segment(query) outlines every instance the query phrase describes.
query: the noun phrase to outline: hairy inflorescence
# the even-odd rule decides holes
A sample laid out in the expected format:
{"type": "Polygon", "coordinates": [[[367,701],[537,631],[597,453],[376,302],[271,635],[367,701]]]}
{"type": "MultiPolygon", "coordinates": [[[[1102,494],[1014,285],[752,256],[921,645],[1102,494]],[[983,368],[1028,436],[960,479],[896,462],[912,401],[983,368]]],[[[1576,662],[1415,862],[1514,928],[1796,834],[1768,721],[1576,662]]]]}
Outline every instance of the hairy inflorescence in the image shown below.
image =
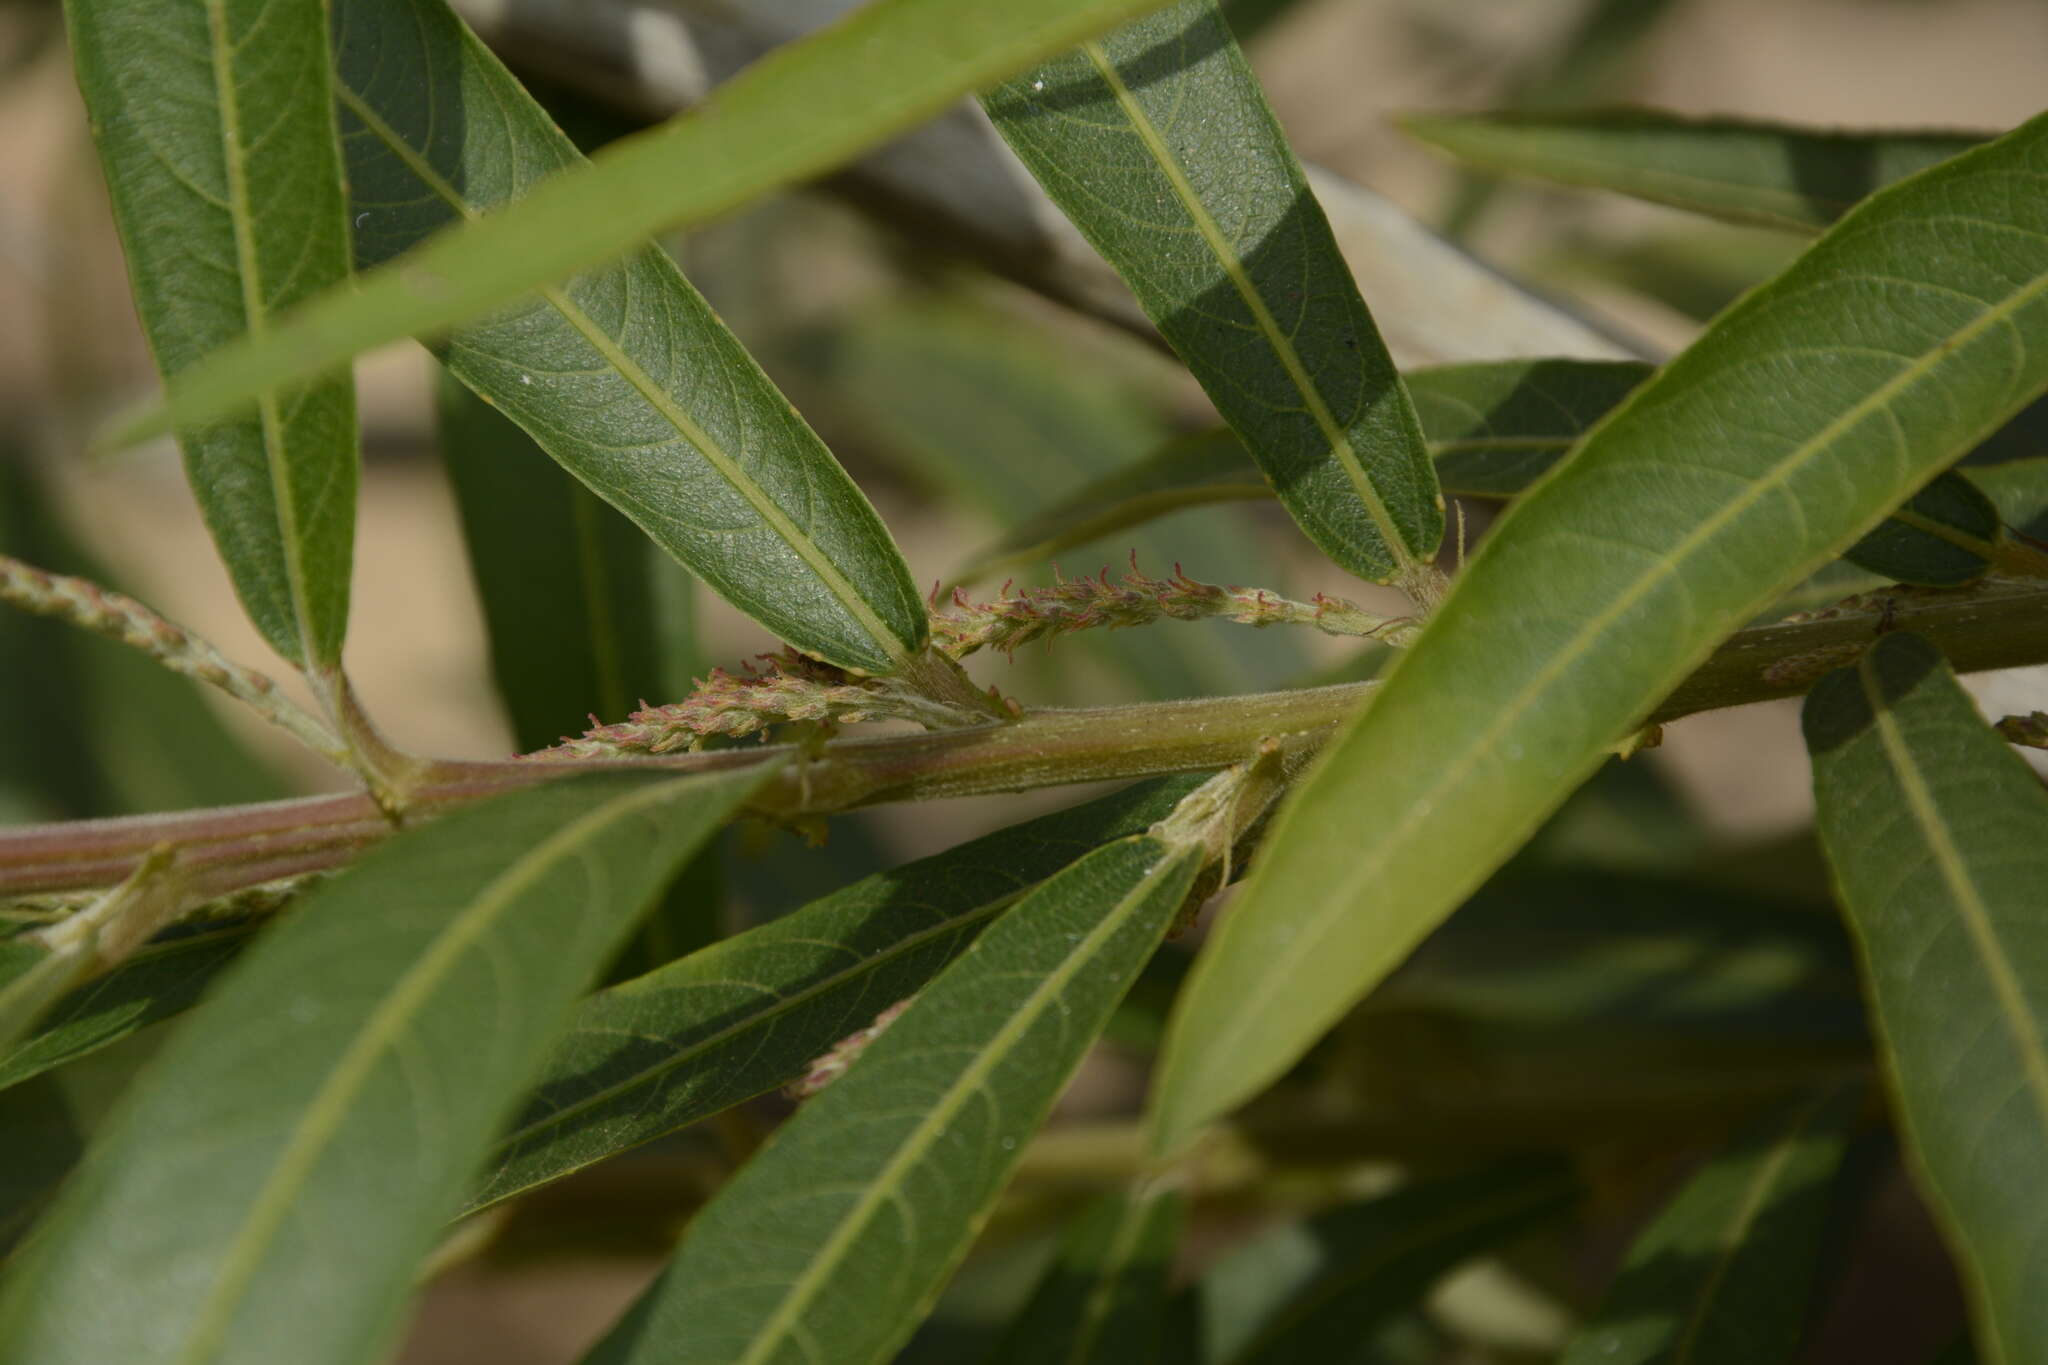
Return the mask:
{"type": "Polygon", "coordinates": [[[742,665],[740,674],[714,668],[683,701],[660,705],[644,703],[623,722],[602,725],[592,716],[592,728],[580,737],[566,739],[535,757],[579,758],[662,753],[699,749],[715,735],[736,738],[764,734],[775,725],[799,721],[825,726],[876,720],[907,720],[935,729],[985,722],[988,718],[921,694],[898,679],[860,677],[786,649],[742,665]]]}
{"type": "Polygon", "coordinates": [[[1414,618],[1377,616],[1346,600],[1319,594],[1307,602],[1295,601],[1263,589],[1208,584],[1188,577],[1177,563],[1171,578],[1152,578],[1138,569],[1134,554],[1129,572],[1114,581],[1106,567],[1097,577],[1060,578],[1050,587],[1026,589],[1013,595],[1007,582],[995,600],[976,602],[955,588],[949,610],[935,610],[931,621],[934,645],[958,660],[988,647],[1009,653],[1026,644],[1092,628],[1122,629],[1162,620],[1220,619],[1260,627],[1282,624],[1309,624],[1331,635],[1374,639],[1397,645],[1409,643],[1421,626],[1414,618]]]}

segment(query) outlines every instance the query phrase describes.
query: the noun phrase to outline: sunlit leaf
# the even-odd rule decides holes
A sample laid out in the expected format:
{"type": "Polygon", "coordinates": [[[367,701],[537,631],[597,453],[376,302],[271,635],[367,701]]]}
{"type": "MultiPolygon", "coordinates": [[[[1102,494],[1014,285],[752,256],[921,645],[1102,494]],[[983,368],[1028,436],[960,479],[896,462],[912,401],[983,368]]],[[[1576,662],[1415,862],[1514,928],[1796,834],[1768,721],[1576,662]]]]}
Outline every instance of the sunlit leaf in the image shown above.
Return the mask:
{"type": "Polygon", "coordinates": [[[2048,1356],[2048,1300],[2040,1292],[2048,1267],[2048,942],[2040,931],[2041,888],[2048,883],[2048,790],[1981,718],[1934,648],[1918,636],[1900,633],[1883,637],[1856,666],[1824,677],[1807,702],[1804,726],[1813,761],[1820,829],[1842,902],[1861,947],[1877,1032],[1895,1087],[1900,1126],[1972,1295],[1984,1359],[2012,1365],[2048,1356]]]}
{"type": "Polygon", "coordinates": [[[1752,1125],[1696,1173],[1636,1239],[1602,1305],[1566,1349],[1560,1365],[1737,1365],[1796,1358],[1829,1209],[1829,1187],[1842,1161],[1849,1129],[1862,1097],[1862,1085],[1844,1085],[1794,1104],[1752,1125]]]}
{"type": "Polygon", "coordinates": [[[1305,178],[1213,0],[1187,0],[1018,76],[983,99],[991,118],[1054,200],[1119,272],[1277,489],[1282,502],[1315,543],[1341,566],[1368,578],[1391,580],[1432,555],[1443,533],[1443,511],[1414,411],[1305,178]]]}
{"type": "Polygon", "coordinates": [[[811,904],[583,1001],[557,1047],[533,1100],[504,1138],[475,1204],[480,1206],[585,1166],[802,1076],[811,1062],[895,1003],[919,991],[1023,891],[1098,845],[1144,832],[1199,782],[1178,777],[1143,785],[989,835],[937,856],[877,874],[811,904]]]}
{"type": "Polygon", "coordinates": [[[1025,896],[934,981],[845,1074],[812,1099],[694,1218],[676,1257],[661,1277],[588,1358],[595,1365],[829,1359],[840,1365],[882,1362],[906,1339],[969,1243],[1017,1159],[1185,898],[1201,862],[1199,847],[1141,835],[1099,848],[1025,896]]]}
{"type": "Polygon", "coordinates": [[[0,1337],[17,1358],[40,1362],[275,1361],[282,1348],[303,1365],[377,1360],[387,1346],[419,1260],[433,1244],[506,1110],[537,1071],[567,1010],[677,865],[760,780],[761,770],[701,778],[616,773],[549,784],[455,813],[381,846],[312,895],[241,960],[153,1063],[89,1152],[32,1244],[0,1281],[0,1337]]]}
{"type": "Polygon", "coordinates": [[[817,175],[939,112],[948,102],[1153,5],[1157,0],[1037,0],[1026,7],[993,0],[879,0],[818,33],[780,48],[720,88],[713,105],[607,147],[591,166],[556,176],[517,206],[445,234],[342,291],[330,291],[256,345],[226,347],[172,387],[169,406],[129,424],[115,439],[125,441],[232,413],[268,388],[331,369],[359,353],[401,337],[435,335],[548,284],[632,250],[651,235],[718,216],[778,187],[817,175]]]}
{"type": "Polygon", "coordinates": [[[1076,1215],[1062,1238],[1058,1253],[993,1358],[994,1365],[1144,1365],[1159,1360],[1169,1280],[1186,1211],[1184,1195],[1173,1189],[1125,1190],[1099,1197],[1076,1215]]]}
{"type": "MultiPolygon", "coordinates": [[[[166,7],[149,0],[69,0],[66,7],[76,65],[129,266],[136,307],[163,375],[174,378],[237,337],[249,349],[264,347],[280,312],[346,280],[350,258],[330,82],[331,63],[324,6],[240,0],[166,7]]],[[[332,373],[342,356],[297,375],[266,380],[247,391],[236,408],[178,425],[189,480],[249,616],[276,651],[304,668],[325,671],[337,666],[347,622],[357,471],[356,419],[350,378],[332,373]]]]}
{"type": "Polygon", "coordinates": [[[1875,191],[1983,143],[1982,135],[1944,132],[1842,133],[1730,118],[1690,118],[1653,110],[1406,116],[1401,124],[1409,133],[1477,167],[1616,192],[1733,221],[1810,232],[1819,232],[1875,191]]]}
{"type": "Polygon", "coordinates": [[[1784,276],[1750,295],[1620,406],[1564,464],[1510,509],[1359,719],[1330,746],[1279,816],[1241,897],[1208,943],[1182,1000],[1154,1094],[1157,1141],[1170,1149],[1280,1073],[1494,869],[1727,634],[1882,519],[1892,508],[2048,386],[2048,200],[2032,191],[2048,164],[2048,118],[1877,195],[1808,251],[1784,276]]]}
{"type": "MultiPolygon", "coordinates": [[[[844,666],[885,673],[904,664],[924,643],[924,605],[885,527],[830,454],[661,250],[643,245],[622,262],[540,290],[538,298],[452,332],[437,349],[453,374],[531,434],[550,455],[731,601],[785,641],[844,666]]],[[[336,6],[339,91],[359,263],[382,264],[449,224],[470,223],[517,200],[526,206],[549,175],[585,164],[572,143],[440,0],[342,0],[336,6]]],[[[584,620],[610,614],[606,648],[572,651],[629,703],[638,699],[627,680],[647,661],[626,658],[636,595],[618,573],[629,542],[609,518],[564,491],[548,511],[572,524],[571,543],[610,545],[544,576],[584,620]],[[595,593],[594,572],[614,580],[611,594],[595,593]]],[[[480,421],[457,433],[457,489],[475,485],[463,473],[495,437],[480,421]]],[[[517,509],[537,505],[509,490],[487,533],[525,540],[517,509]]],[[[558,725],[568,725],[607,698],[591,698],[558,725]]],[[[536,542],[532,555],[565,539],[557,533],[536,542]]],[[[473,514],[466,521],[473,541],[485,530],[473,514]]],[[[515,647],[494,631],[494,649],[515,647]]]]}

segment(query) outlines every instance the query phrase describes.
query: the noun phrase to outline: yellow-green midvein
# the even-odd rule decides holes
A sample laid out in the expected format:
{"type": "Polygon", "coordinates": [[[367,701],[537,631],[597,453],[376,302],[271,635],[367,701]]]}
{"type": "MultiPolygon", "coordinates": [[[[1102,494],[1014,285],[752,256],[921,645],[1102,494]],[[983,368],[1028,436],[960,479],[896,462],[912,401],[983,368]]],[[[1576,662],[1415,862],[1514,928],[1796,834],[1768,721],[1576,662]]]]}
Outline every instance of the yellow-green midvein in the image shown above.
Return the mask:
{"type": "Polygon", "coordinates": [[[1420,566],[1406,544],[1357,453],[1304,366],[1290,338],[1278,324],[1221,229],[1207,209],[1168,146],[1127,87],[1116,68],[1098,43],[1088,42],[1081,48],[1109,89],[1252,316],[1261,335],[1281,363],[1335,458],[1344,468],[1397,568],[1397,576],[1405,582],[1420,572],[1420,566]]]}
{"type": "MultiPolygon", "coordinates": [[[[718,442],[700,427],[662,386],[561,289],[550,285],[536,291],[689,444],[740,494],[771,531],[797,554],[860,627],[899,667],[909,662],[913,653],[910,643],[899,638],[818,545],[794,523],[718,442]]],[[[470,222],[485,216],[429,165],[354,91],[338,83],[336,96],[419,180],[470,222]]]]}

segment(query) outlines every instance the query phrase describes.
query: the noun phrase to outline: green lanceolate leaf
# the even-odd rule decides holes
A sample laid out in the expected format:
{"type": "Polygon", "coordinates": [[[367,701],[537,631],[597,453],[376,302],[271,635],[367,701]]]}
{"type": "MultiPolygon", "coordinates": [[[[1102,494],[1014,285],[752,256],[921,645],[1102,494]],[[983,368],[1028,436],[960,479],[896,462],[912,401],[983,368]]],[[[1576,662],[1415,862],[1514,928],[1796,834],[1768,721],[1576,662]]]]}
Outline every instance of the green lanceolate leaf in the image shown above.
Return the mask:
{"type": "MultiPolygon", "coordinates": [[[[894,671],[923,648],[925,607],[888,532],[848,476],[663,252],[644,245],[621,262],[539,290],[539,298],[452,332],[438,349],[451,372],[521,426],[556,460],[737,606],[796,647],[843,666],[876,673],[894,671]]],[[[359,260],[367,267],[384,262],[443,228],[529,198],[550,174],[585,164],[565,135],[440,0],[339,0],[336,6],[339,94],[359,260]]],[[[582,518],[614,545],[613,566],[625,549],[616,528],[595,526],[596,510],[558,494],[556,519],[582,518]]],[[[609,660],[624,691],[623,639],[607,630],[615,644],[590,665],[601,672],[609,660]]],[[[585,554],[582,569],[555,590],[572,594],[593,568],[585,554]]],[[[472,423],[456,437],[467,445],[489,438],[472,423]]],[[[632,610],[631,593],[620,593],[608,610],[632,610]]],[[[456,451],[459,488],[462,461],[487,453],[456,451]]],[[[496,534],[520,534],[501,521],[496,534]]]]}
{"type": "Polygon", "coordinates": [[[12,1085],[122,1039],[149,1024],[180,1013],[196,1002],[201,992],[255,935],[255,923],[232,925],[172,939],[143,948],[107,974],[57,999],[36,1029],[0,1050],[0,1088],[12,1085]]]}
{"type": "Polygon", "coordinates": [[[594,776],[521,792],[451,815],[383,845],[312,895],[245,956],[176,1035],[104,1130],[33,1245],[0,1282],[0,1339],[17,1358],[48,1362],[362,1362],[381,1358],[420,1259],[430,1248],[510,1104],[535,1074],[566,1011],[675,868],[761,779],[752,772],[708,777],[594,776]]]}
{"type": "MultiPolygon", "coordinates": [[[[1405,376],[1443,492],[1457,496],[1506,498],[1524,490],[1652,371],[1640,362],[1552,359],[1449,365],[1416,370],[1405,376]]],[[[956,577],[963,581],[982,578],[1028,563],[1043,562],[1068,549],[1197,504],[1272,497],[1274,492],[1233,432],[1218,430],[1176,438],[1147,458],[1093,482],[1011,532],[956,577]]]]}
{"type": "Polygon", "coordinates": [[[1438,1278],[1473,1256],[1568,1208],[1576,1193],[1569,1171],[1557,1162],[1517,1158],[1480,1171],[1413,1184],[1385,1196],[1343,1205],[1277,1230],[1220,1261],[1190,1290],[1196,1339],[1189,1356],[1203,1365],[1276,1365],[1292,1361],[1352,1359],[1360,1344],[1401,1311],[1414,1305],[1438,1278]]]}
{"type": "Polygon", "coordinates": [[[493,677],[508,710],[520,751],[539,750],[587,727],[589,715],[621,719],[644,699],[668,697],[657,640],[647,538],[631,523],[549,460],[518,427],[471,392],[444,376],[437,391],[442,454],[455,494],[490,641],[493,677]]]}
{"type": "Polygon", "coordinates": [[[1185,1196],[1171,1189],[1123,1190],[1097,1198],[1082,1210],[1066,1230],[1055,1259],[993,1357],[995,1365],[1146,1365],[1160,1359],[1168,1286],[1186,1210],[1185,1196]]]}
{"type": "Polygon", "coordinates": [[[866,878],[812,904],[583,1001],[559,1043],[533,1100],[502,1141],[474,1206],[490,1203],[585,1166],[803,1076],[815,1060],[892,1005],[917,993],[1026,889],[1100,844],[1144,832],[1200,781],[1178,777],[1137,787],[970,842],[946,853],[866,878]]]}
{"type": "Polygon", "coordinates": [[[1916,493],[1876,529],[1841,553],[1853,565],[1900,583],[1915,583],[1944,588],[1975,581],[1990,572],[1998,557],[1998,543],[2004,534],[1996,505],[1967,477],[1950,471],[1916,493]]]}
{"type": "MultiPolygon", "coordinates": [[[[66,7],[77,70],[129,265],[138,312],[162,373],[173,380],[210,352],[236,340],[260,348],[280,311],[346,280],[350,265],[324,6],[232,0],[165,6],[149,0],[69,0],[66,7]]],[[[356,422],[351,381],[331,361],[299,375],[255,385],[204,421],[178,427],[189,479],[247,612],[272,646],[302,668],[325,671],[338,665],[347,619],[357,472],[356,422]]]]}
{"type": "Polygon", "coordinates": [[[1829,1194],[1864,1087],[1847,1084],[1796,1103],[1752,1125],[1694,1175],[1634,1242],[1603,1304],[1567,1347],[1560,1365],[1747,1365],[1751,1362],[1792,1360],[1797,1354],[1829,1208],[1829,1194]]]}
{"type": "Polygon", "coordinates": [[[2048,882],[2048,790],[1985,724],[1933,647],[1915,635],[1883,637],[1857,666],[1824,677],[1808,700],[1803,723],[1813,763],[1821,833],[1842,902],[1861,947],[1871,1007],[1896,1092],[1900,1125],[1974,1299],[1980,1348],[1987,1361],[2008,1365],[2048,1358],[2048,1236],[2048,944],[2040,932],[2041,891],[2048,882]]]}
{"type": "Polygon", "coordinates": [[[667,1272],[588,1357],[594,1365],[830,1360],[840,1365],[883,1361],[906,1339],[972,1238],[1014,1164],[1186,896],[1201,862],[1200,848],[1142,835],[1099,848],[1025,896],[934,981],[845,1074],[814,1097],[696,1217],[667,1272]]]}
{"type": "Polygon", "coordinates": [[[1026,72],[983,98],[991,119],[1058,205],[1122,276],[1269,478],[1289,512],[1323,551],[1348,570],[1382,581],[1404,576],[1432,555],[1443,533],[1443,509],[1413,408],[1299,166],[1213,0],[1188,0],[1026,72]]]}
{"type": "Polygon", "coordinates": [[[1241,898],[1205,947],[1177,1015],[1155,1094],[1156,1140],[1171,1148],[1280,1073],[1515,849],[1613,747],[1734,628],[1884,518],[1891,508],[2048,386],[2048,200],[2033,190],[2048,167],[2048,118],[1886,191],[1853,213],[1777,280],[1749,295],[1596,428],[1567,461],[1509,510],[1416,643],[1279,814],[1241,898]]]}
{"type": "Polygon", "coordinates": [[[1407,380],[1440,481],[1446,492],[1468,497],[1509,498],[1523,492],[1654,371],[1652,366],[1639,362],[1543,359],[1440,366],[1415,372],[1407,380]]]}
{"type": "Polygon", "coordinates": [[[1656,111],[1632,110],[1405,117],[1401,124],[1409,133],[1478,167],[1574,185],[1604,189],[1733,221],[1810,232],[1821,231],[1873,192],[1983,143],[1984,136],[1949,132],[1839,133],[1727,118],[1693,119],[1656,111]]]}
{"type": "MultiPolygon", "coordinates": [[[[115,439],[126,442],[228,413],[270,387],[333,368],[367,349],[407,336],[433,335],[636,247],[655,233],[705,221],[779,187],[815,176],[937,113],[953,100],[1151,6],[1158,0],[1039,0],[1024,6],[1001,0],[879,0],[811,36],[783,46],[720,87],[710,106],[604,148],[590,165],[556,175],[517,205],[442,235],[343,291],[330,291],[258,345],[228,347],[171,387],[168,407],[130,424],[115,439]]],[[[507,112],[485,105],[488,118],[507,112]]]]}

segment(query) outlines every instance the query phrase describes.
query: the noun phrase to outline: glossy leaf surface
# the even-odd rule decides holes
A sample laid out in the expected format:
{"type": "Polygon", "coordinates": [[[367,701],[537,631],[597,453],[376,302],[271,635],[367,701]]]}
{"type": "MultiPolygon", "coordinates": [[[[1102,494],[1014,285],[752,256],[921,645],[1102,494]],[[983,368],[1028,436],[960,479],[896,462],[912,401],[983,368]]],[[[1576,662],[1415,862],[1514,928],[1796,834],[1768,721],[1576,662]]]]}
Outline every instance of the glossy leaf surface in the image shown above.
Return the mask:
{"type": "Polygon", "coordinates": [[[1156,1140],[1170,1149],[1280,1073],[1488,875],[1723,637],[1883,518],[1897,503],[2048,387],[2048,200],[2034,191],[2048,167],[2048,119],[2038,119],[2005,138],[1882,193],[1848,217],[1777,280],[1748,296],[1599,425],[1568,462],[1511,508],[1369,706],[1331,746],[1279,816],[1242,896],[1206,947],[1180,1007],[1155,1094],[1156,1140]]]}
{"type": "Polygon", "coordinates": [[[1039,0],[1025,7],[998,0],[879,0],[818,33],[777,49],[719,88],[711,107],[606,147],[591,166],[556,176],[517,207],[447,233],[343,291],[329,292],[269,335],[264,346],[227,347],[172,388],[168,408],[129,424],[115,439],[134,440],[176,424],[209,420],[286,381],[323,372],[373,347],[408,336],[431,336],[625,252],[656,233],[711,219],[771,190],[818,175],[940,111],[951,101],[1155,4],[1157,0],[1039,0]]]}
{"type": "Polygon", "coordinates": [[[667,1271],[588,1358],[594,1364],[833,1360],[838,1365],[883,1362],[907,1338],[969,1242],[1016,1161],[1179,907],[1200,865],[1200,849],[1143,835],[1102,847],[1042,884],[976,940],[846,1072],[815,1097],[697,1214],[667,1271]]]}
{"type": "MultiPolygon", "coordinates": [[[[539,290],[539,297],[452,332],[439,349],[451,372],[519,424],[558,462],[776,636],[839,665],[880,673],[894,670],[924,645],[925,609],[889,534],[843,470],[660,248],[642,245],[621,262],[539,290]]],[[[337,56],[358,259],[365,267],[386,262],[449,224],[469,223],[531,196],[551,174],[586,165],[572,143],[440,0],[343,0],[337,7],[337,56]]],[[[564,496],[554,511],[598,525],[595,512],[564,496]]],[[[620,679],[629,667],[610,630],[620,679]]],[[[608,608],[631,610],[631,594],[621,594],[608,608]]],[[[512,215],[492,213],[492,228],[512,215]]]]}
{"type": "Polygon", "coordinates": [[[1829,1209],[1829,1186],[1841,1163],[1863,1087],[1849,1084],[1801,1101],[1752,1125],[1696,1173],[1635,1240],[1603,1304],[1565,1350],[1559,1365],[1735,1365],[1796,1358],[1829,1209]]]}
{"type": "Polygon", "coordinates": [[[940,855],[876,874],[792,912],[583,1001],[557,1046],[534,1098],[499,1147],[476,1205],[488,1203],[585,1166],[800,1077],[814,1059],[926,984],[1023,891],[1103,843],[1137,834],[1165,816],[1199,779],[1177,778],[1142,785],[975,840],[940,855]]]}
{"type": "Polygon", "coordinates": [[[1478,167],[1574,185],[1604,189],[1733,221],[1810,232],[1820,232],[1871,193],[1983,143],[1983,136],[1948,132],[1843,133],[1725,118],[1696,119],[1650,110],[1446,116],[1412,115],[1401,120],[1407,132],[1478,167]]]}
{"type": "MultiPolygon", "coordinates": [[[[347,279],[350,259],[330,83],[331,63],[324,6],[239,0],[167,7],[148,0],[72,0],[66,7],[75,61],[130,270],[136,307],[163,375],[174,378],[231,340],[259,348],[282,311],[347,279]]],[[[179,433],[190,483],[248,614],[278,653],[305,668],[323,670],[337,665],[347,623],[358,460],[353,389],[337,358],[293,378],[308,384],[265,381],[205,422],[182,423],[179,433]]]]}
{"type": "Polygon", "coordinates": [[[1119,1191],[1099,1197],[1077,1213],[1062,1238],[1057,1255],[993,1358],[995,1365],[1145,1365],[1160,1359],[1168,1285],[1186,1212],[1186,1198],[1175,1190],[1119,1191]]]}
{"type": "Polygon", "coordinates": [[[760,780],[754,772],[712,777],[599,776],[546,785],[453,814],[382,846],[313,895],[248,954],[173,1038],[94,1145],[28,1254],[12,1262],[0,1291],[0,1338],[17,1357],[41,1362],[274,1361],[283,1349],[304,1365],[381,1359],[420,1258],[430,1249],[507,1108],[535,1073],[566,1010],[676,866],[760,780]]]}
{"type": "Polygon", "coordinates": [[[1443,510],[1412,406],[1306,180],[1213,0],[1187,0],[1020,75],[983,98],[990,117],[1052,198],[1119,272],[1267,475],[1290,514],[1332,560],[1365,577],[1387,581],[1433,553],[1443,532],[1443,510]]]}
{"type": "Polygon", "coordinates": [[[1835,672],[1815,685],[1803,721],[1813,761],[1820,830],[1843,904],[1862,949],[1870,1002],[1895,1091],[1901,1129],[1975,1302],[1979,1341],[1985,1360],[2013,1365],[2048,1355],[2048,1302],[2039,1291],[2048,1270],[2048,942],[2040,932],[2041,889],[2048,881],[2048,796],[2039,779],[1987,725],[1931,644],[1902,632],[1882,638],[1856,667],[1835,672]]]}

